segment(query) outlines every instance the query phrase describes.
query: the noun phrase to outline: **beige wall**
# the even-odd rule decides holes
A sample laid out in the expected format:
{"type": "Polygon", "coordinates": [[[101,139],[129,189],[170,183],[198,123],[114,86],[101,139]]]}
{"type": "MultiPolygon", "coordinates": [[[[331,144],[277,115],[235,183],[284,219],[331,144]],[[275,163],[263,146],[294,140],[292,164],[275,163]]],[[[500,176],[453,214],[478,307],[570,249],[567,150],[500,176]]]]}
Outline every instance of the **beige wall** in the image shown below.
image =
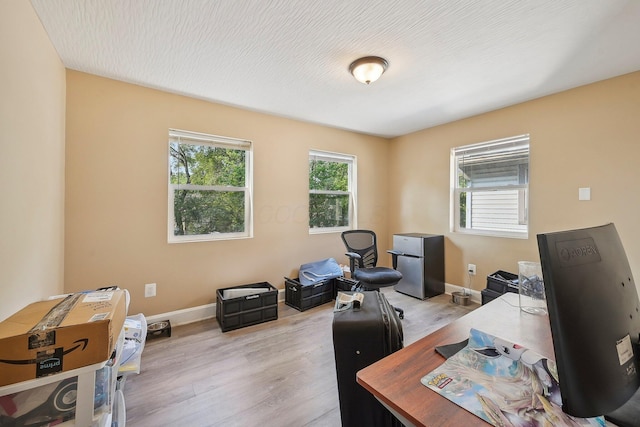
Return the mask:
{"type": "Polygon", "coordinates": [[[467,119],[425,130],[393,140],[390,170],[391,188],[399,189],[390,193],[390,232],[426,232],[446,235],[446,282],[461,285],[468,283],[465,266],[471,262],[477,264],[477,275],[473,278],[472,287],[480,291],[486,284],[486,276],[500,269],[517,273],[517,260],[538,260],[536,233],[593,226],[614,222],[620,235],[636,278],[640,275],[640,229],[638,225],[638,213],[640,209],[640,193],[636,188],[640,175],[638,160],[640,156],[640,71],[630,74],[467,119]],[[528,240],[484,237],[451,233],[449,229],[450,173],[450,148],[525,133],[530,133],[530,231],[528,240]],[[578,201],[578,187],[591,187],[592,201],[578,201]]]}
{"type": "Polygon", "coordinates": [[[232,108],[75,72],[65,71],[29,3],[19,0],[0,1],[0,84],[1,176],[6,184],[0,216],[0,320],[26,304],[51,294],[117,284],[132,291],[132,311],[150,315],[214,302],[216,288],[264,280],[282,288],[282,276],[295,274],[300,263],[328,256],[346,262],[338,234],[310,236],[307,231],[307,152],[312,148],[358,155],[360,226],[378,231],[382,248],[389,246],[392,233],[414,231],[446,234],[446,282],[458,285],[466,284],[465,264],[476,263],[479,269],[471,287],[482,290],[487,275],[499,269],[515,271],[517,260],[537,258],[536,233],[615,222],[635,273],[640,267],[640,234],[634,222],[640,196],[637,190],[640,123],[640,72],[635,73],[401,137],[390,141],[232,108]],[[255,170],[255,238],[243,240],[169,245],[166,241],[167,201],[167,131],[170,127],[254,140],[255,170]],[[530,236],[529,240],[503,239],[449,233],[449,148],[524,133],[531,133],[530,236]],[[157,282],[158,297],[143,298],[144,283],[157,282]],[[578,187],[592,188],[592,201],[577,200],[578,187]],[[66,88],[66,187],[65,181],[65,84],[66,88]]]}
{"type": "Polygon", "coordinates": [[[73,71],[67,71],[66,213],[65,290],[72,291],[114,284],[130,290],[132,297],[130,313],[142,312],[151,315],[215,302],[215,291],[219,288],[267,280],[279,289],[284,287],[284,276],[296,275],[299,264],[327,257],[334,257],[345,264],[346,259],[339,234],[308,235],[308,153],[311,148],[357,155],[358,166],[359,226],[375,229],[382,236],[387,236],[387,209],[389,140],[382,139],[266,115],[158,91],[73,71]],[[252,140],[254,144],[254,238],[241,240],[172,244],[167,243],[167,208],[168,128],[187,130],[252,140]],[[144,298],[144,283],[157,282],[157,297],[144,298]]]}
{"type": "Polygon", "coordinates": [[[1,0],[0,6],[0,141],[2,154],[0,158],[0,179],[3,183],[2,202],[0,212],[0,321],[32,301],[63,292],[64,198],[64,125],[65,103],[65,70],[29,2],[21,0],[1,0]]]}

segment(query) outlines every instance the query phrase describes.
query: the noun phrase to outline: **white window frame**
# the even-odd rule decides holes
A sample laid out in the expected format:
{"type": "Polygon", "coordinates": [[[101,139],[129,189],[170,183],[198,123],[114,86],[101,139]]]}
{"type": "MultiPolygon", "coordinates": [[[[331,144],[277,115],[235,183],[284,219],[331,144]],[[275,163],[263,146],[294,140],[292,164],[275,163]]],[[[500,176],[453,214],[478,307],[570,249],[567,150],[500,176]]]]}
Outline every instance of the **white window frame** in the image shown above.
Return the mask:
{"type": "Polygon", "coordinates": [[[169,129],[167,178],[168,186],[168,231],[168,243],[181,243],[226,240],[248,238],[253,237],[253,145],[252,141],[175,129],[169,129]],[[232,233],[217,233],[197,235],[174,235],[174,225],[175,221],[174,208],[174,191],[180,189],[208,191],[238,191],[244,193],[245,215],[244,221],[245,227],[244,231],[232,233]],[[171,143],[202,145],[241,150],[245,150],[245,183],[244,187],[222,186],[212,186],[176,184],[172,184],[170,180],[171,160],[171,153],[170,149],[171,143]]]}
{"type": "MultiPolygon", "coordinates": [[[[450,228],[453,232],[488,236],[527,239],[529,232],[529,177],[530,155],[530,134],[516,136],[475,144],[451,148],[451,203],[450,228]],[[514,151],[526,152],[527,161],[526,166],[526,176],[519,176],[519,183],[501,184],[499,182],[492,186],[467,187],[463,188],[459,186],[459,166],[464,160],[482,157],[486,158],[489,155],[495,156],[496,165],[514,151]],[[516,199],[517,209],[516,216],[512,214],[510,220],[502,219],[496,215],[496,224],[491,226],[465,227],[460,226],[460,199],[462,192],[467,194],[467,204],[472,206],[474,193],[478,197],[486,196],[493,197],[507,197],[513,204],[516,199]],[[514,223],[514,216],[518,217],[514,223]]],[[[473,210],[467,208],[467,214],[473,210]]]]}
{"type": "Polygon", "coordinates": [[[345,195],[349,195],[349,211],[348,215],[349,225],[340,227],[311,227],[309,223],[309,234],[335,233],[357,228],[357,157],[354,155],[316,150],[309,150],[309,161],[314,160],[318,160],[342,163],[348,163],[348,191],[309,190],[309,194],[345,195]]]}

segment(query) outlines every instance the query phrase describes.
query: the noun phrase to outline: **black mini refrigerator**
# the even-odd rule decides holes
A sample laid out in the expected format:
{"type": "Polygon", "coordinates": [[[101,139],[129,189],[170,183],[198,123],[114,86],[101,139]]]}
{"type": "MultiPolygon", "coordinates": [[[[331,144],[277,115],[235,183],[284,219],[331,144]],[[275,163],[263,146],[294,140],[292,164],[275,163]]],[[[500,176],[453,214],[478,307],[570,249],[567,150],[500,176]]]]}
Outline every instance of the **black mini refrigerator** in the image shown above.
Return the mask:
{"type": "Polygon", "coordinates": [[[402,274],[403,278],[395,287],[396,291],[424,300],[424,299],[444,293],[444,235],[439,235],[416,233],[406,233],[404,234],[394,234],[393,239],[393,250],[399,253],[398,257],[397,268],[402,274]]]}

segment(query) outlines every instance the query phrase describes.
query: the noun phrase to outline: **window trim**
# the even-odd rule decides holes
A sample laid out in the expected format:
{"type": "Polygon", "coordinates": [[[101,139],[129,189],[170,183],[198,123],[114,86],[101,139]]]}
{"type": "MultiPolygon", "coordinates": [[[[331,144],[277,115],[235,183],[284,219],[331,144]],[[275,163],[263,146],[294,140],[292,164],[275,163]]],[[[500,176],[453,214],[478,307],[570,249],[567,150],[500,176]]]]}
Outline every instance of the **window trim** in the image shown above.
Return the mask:
{"type": "Polygon", "coordinates": [[[175,129],[170,128],[167,147],[169,152],[167,159],[168,205],[167,232],[168,244],[243,239],[253,237],[253,141],[202,133],[175,129]],[[174,189],[184,189],[212,191],[233,191],[244,192],[245,214],[245,228],[244,232],[191,235],[174,235],[174,189]],[[171,144],[176,142],[197,145],[205,145],[216,147],[236,149],[245,151],[245,187],[219,186],[206,186],[190,184],[171,184],[171,144]]]}
{"type": "Polygon", "coordinates": [[[520,135],[452,148],[450,158],[451,187],[450,192],[450,231],[461,234],[522,239],[529,239],[529,212],[530,208],[529,195],[530,171],[530,134],[520,135]],[[517,148],[526,146],[527,152],[527,177],[526,184],[509,184],[494,186],[488,186],[472,188],[460,188],[458,180],[458,159],[463,154],[512,147],[517,148]],[[493,230],[485,230],[469,228],[461,228],[460,223],[460,193],[488,192],[493,191],[508,191],[515,190],[519,191],[518,198],[519,202],[524,208],[518,212],[520,219],[526,220],[526,231],[493,230]]]}
{"type": "MultiPolygon", "coordinates": [[[[357,158],[355,155],[311,149],[309,151],[308,161],[313,160],[331,161],[348,164],[348,191],[322,190],[314,190],[308,189],[308,194],[324,194],[349,195],[349,225],[341,227],[317,227],[313,228],[308,224],[309,235],[315,234],[336,233],[357,228],[357,158]]],[[[310,202],[308,205],[308,219],[310,219],[310,202]]],[[[307,175],[307,182],[310,180],[307,175]]],[[[307,168],[308,173],[310,168],[307,168]]]]}

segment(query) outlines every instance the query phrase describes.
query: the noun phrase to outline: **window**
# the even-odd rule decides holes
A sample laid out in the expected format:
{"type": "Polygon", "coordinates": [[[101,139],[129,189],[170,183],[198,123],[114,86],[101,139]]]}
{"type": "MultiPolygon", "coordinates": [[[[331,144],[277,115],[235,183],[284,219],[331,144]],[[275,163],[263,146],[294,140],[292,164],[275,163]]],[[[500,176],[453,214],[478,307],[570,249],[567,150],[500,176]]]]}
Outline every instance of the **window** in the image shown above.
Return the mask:
{"type": "Polygon", "coordinates": [[[178,130],[169,130],[169,172],[168,239],[170,243],[214,240],[251,237],[252,233],[252,168],[251,164],[252,144],[248,141],[178,130]]]}
{"type": "Polygon", "coordinates": [[[355,156],[311,150],[309,154],[309,225],[310,233],[340,231],[356,227],[356,160],[355,156]]]}
{"type": "Polygon", "coordinates": [[[461,147],[452,149],[452,231],[505,237],[528,238],[528,188],[529,156],[529,134],[461,147]]]}

